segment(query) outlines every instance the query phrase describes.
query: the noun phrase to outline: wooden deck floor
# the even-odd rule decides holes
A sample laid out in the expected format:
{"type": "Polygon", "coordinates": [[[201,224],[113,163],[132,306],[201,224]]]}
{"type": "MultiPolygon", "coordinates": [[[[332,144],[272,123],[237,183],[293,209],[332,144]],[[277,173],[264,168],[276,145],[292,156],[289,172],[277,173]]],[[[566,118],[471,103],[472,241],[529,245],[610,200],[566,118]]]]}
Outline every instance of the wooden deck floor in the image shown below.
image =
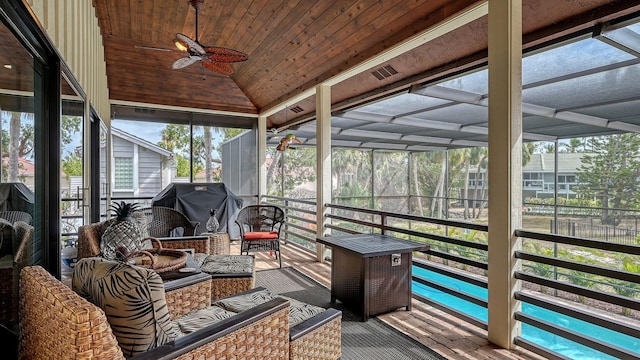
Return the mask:
{"type": "MultiPolygon", "coordinates": [[[[448,359],[455,360],[459,359],[490,360],[498,359],[535,360],[545,359],[524,349],[510,350],[503,349],[488,343],[486,331],[464,322],[432,307],[413,300],[412,311],[400,310],[379,316],[380,319],[406,334],[438,352],[448,359]]],[[[292,267],[306,274],[325,286],[330,288],[331,269],[329,264],[316,262],[315,257],[306,252],[285,244],[282,248],[283,260],[283,267],[292,267]]],[[[256,253],[256,270],[274,269],[278,267],[278,261],[267,253],[256,253]]],[[[232,242],[231,254],[239,254],[239,243],[232,242]]]]}

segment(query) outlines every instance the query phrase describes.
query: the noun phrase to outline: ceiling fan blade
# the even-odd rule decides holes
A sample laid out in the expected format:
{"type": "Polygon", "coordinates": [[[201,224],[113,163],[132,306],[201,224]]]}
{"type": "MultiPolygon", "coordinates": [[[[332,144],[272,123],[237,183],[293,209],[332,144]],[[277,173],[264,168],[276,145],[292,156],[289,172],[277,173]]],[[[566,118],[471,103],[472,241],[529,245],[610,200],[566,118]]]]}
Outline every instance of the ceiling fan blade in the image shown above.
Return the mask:
{"type": "Polygon", "coordinates": [[[203,60],[202,63],[203,67],[204,67],[215,72],[221,73],[221,74],[225,75],[229,75],[233,73],[234,71],[233,67],[230,64],[226,63],[222,63],[214,62],[207,60],[203,60]]]}
{"type": "Polygon", "coordinates": [[[236,50],[220,47],[204,47],[205,52],[206,50],[206,55],[212,62],[225,63],[240,62],[248,60],[248,55],[242,52],[236,50]]]}
{"type": "Polygon", "coordinates": [[[202,58],[198,56],[187,56],[189,57],[184,57],[176,60],[172,65],[172,69],[180,69],[188,66],[198,61],[202,60],[202,58]]]}
{"type": "Polygon", "coordinates": [[[135,48],[137,48],[147,50],[161,51],[168,52],[174,52],[177,50],[172,49],[160,48],[156,47],[140,46],[135,46],[135,48]]]}
{"type": "Polygon", "coordinates": [[[176,38],[185,44],[186,44],[190,52],[196,53],[201,55],[205,55],[206,53],[203,47],[198,43],[187,36],[181,33],[177,33],[176,38]]]}

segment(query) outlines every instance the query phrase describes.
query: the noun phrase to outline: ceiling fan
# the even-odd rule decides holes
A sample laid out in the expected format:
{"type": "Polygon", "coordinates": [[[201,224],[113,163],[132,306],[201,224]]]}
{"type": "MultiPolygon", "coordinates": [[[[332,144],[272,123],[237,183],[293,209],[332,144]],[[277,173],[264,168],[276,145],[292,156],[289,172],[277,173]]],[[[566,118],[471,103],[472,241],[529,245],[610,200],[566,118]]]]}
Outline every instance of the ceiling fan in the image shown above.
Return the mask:
{"type": "MultiPolygon", "coordinates": [[[[228,48],[211,46],[204,46],[198,42],[198,12],[205,0],[189,0],[190,5],[195,9],[195,37],[192,39],[186,35],[181,33],[177,33],[174,42],[179,51],[188,53],[186,56],[176,60],[172,65],[172,69],[181,69],[200,61],[202,66],[212,71],[227,75],[233,74],[234,70],[230,63],[246,61],[248,59],[248,55],[242,52],[228,48]]],[[[143,48],[155,50],[171,51],[175,50],[139,46],[139,48],[143,48]]]]}

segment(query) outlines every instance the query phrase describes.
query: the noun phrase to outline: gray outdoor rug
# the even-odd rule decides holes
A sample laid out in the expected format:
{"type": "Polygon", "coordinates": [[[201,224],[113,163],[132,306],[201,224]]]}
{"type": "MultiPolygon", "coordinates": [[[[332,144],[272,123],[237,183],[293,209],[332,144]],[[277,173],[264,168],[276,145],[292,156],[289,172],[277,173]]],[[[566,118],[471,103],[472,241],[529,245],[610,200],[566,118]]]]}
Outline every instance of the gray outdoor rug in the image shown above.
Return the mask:
{"type": "Polygon", "coordinates": [[[375,317],[370,318],[368,322],[361,322],[360,317],[346,308],[339,301],[335,304],[330,304],[330,290],[324,287],[312,279],[292,268],[284,268],[272,270],[256,271],[256,286],[262,286],[274,293],[280,294],[314,305],[326,308],[333,307],[342,311],[342,359],[346,360],[355,359],[398,359],[447,360],[443,356],[401,333],[375,317]]]}

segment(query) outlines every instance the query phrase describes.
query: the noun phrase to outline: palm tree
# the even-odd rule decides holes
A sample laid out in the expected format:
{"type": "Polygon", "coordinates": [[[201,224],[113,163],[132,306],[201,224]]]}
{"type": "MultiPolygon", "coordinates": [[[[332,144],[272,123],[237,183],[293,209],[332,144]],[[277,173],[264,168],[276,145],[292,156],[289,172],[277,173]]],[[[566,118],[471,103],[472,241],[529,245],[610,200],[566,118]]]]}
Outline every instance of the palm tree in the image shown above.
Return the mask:
{"type": "Polygon", "coordinates": [[[484,176],[482,180],[482,185],[480,197],[480,205],[476,214],[476,200],[474,201],[474,205],[472,211],[472,216],[476,219],[480,217],[483,209],[486,205],[485,197],[487,188],[488,174],[488,148],[484,147],[475,148],[479,153],[478,155],[479,159],[476,168],[476,179],[474,193],[474,199],[478,199],[478,185],[480,181],[481,170],[484,169],[484,176]]]}
{"type": "Polygon", "coordinates": [[[203,126],[204,134],[204,150],[205,174],[206,182],[212,182],[212,161],[213,163],[212,152],[213,148],[212,143],[212,131],[210,126],[203,126]]]}
{"type": "Polygon", "coordinates": [[[415,195],[417,196],[418,215],[423,215],[423,210],[422,199],[420,191],[418,172],[417,159],[414,155],[412,158],[411,170],[412,172],[412,179],[413,179],[415,195]]]}
{"type": "Polygon", "coordinates": [[[572,153],[576,153],[581,152],[585,150],[586,143],[583,138],[574,138],[570,139],[569,143],[564,143],[561,145],[565,148],[563,152],[572,153]]]}

